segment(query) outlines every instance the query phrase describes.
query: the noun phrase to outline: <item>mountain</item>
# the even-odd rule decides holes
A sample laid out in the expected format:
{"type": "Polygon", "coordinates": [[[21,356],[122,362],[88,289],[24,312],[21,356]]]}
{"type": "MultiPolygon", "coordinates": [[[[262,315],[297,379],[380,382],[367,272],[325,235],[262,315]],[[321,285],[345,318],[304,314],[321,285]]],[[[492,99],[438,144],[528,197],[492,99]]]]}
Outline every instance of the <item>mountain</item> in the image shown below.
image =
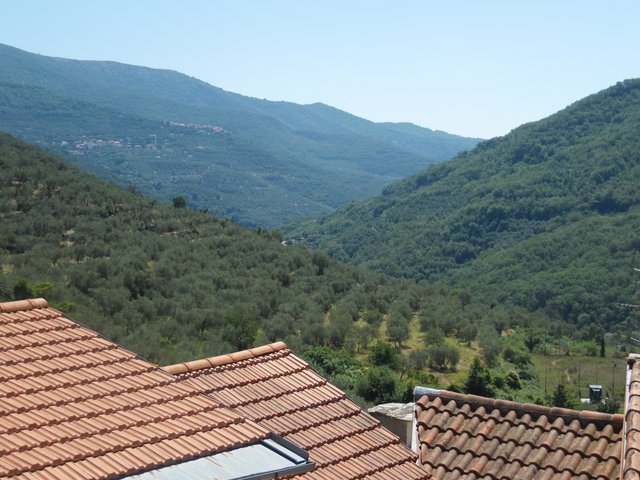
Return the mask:
{"type": "MultiPolygon", "coordinates": [[[[0,132],[0,300],[44,296],[57,308],[146,358],[165,364],[200,358],[282,339],[292,348],[301,349],[319,345],[350,349],[361,348],[385,332],[390,337],[397,331],[408,333],[409,321],[423,305],[429,305],[429,312],[445,313],[448,334],[479,318],[489,326],[503,329],[520,323],[545,321],[522,312],[471,304],[467,299],[445,289],[416,284],[334,262],[324,254],[296,246],[284,247],[278,233],[243,228],[223,219],[158,202],[100,180],[57,158],[0,132]]],[[[433,328],[435,320],[428,316],[423,329],[433,328]]]]}
{"type": "Polygon", "coordinates": [[[640,80],[627,80],[582,100],[545,119],[518,127],[507,135],[480,143],[476,148],[387,187],[380,196],[351,204],[315,221],[308,221],[289,230],[292,237],[328,252],[335,258],[401,277],[430,280],[465,289],[476,299],[513,303],[582,325],[587,323],[620,324],[630,313],[617,304],[632,301],[637,280],[632,269],[640,265],[640,100],[640,80]]]}
{"type": "Polygon", "coordinates": [[[479,141],[406,124],[374,123],[322,104],[303,105],[254,99],[222,90],[194,78],[172,71],[133,66],[113,62],[81,61],[41,56],[0,44],[0,129],[73,159],[83,168],[104,178],[165,200],[184,194],[193,209],[204,209],[246,225],[271,227],[333,209],[349,201],[377,194],[389,183],[474,146],[479,141]]]}

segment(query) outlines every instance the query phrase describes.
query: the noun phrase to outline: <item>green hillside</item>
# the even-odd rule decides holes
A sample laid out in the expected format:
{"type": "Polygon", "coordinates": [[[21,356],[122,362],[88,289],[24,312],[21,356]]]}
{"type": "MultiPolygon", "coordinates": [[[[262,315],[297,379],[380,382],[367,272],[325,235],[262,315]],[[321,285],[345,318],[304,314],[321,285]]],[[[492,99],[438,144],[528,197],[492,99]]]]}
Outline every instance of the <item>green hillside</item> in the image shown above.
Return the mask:
{"type": "Polygon", "coordinates": [[[0,134],[0,275],[0,300],[44,295],[55,306],[121,344],[156,362],[171,363],[235,350],[282,339],[296,350],[318,345],[360,351],[378,338],[402,344],[409,340],[411,318],[423,314],[422,332],[441,326],[450,336],[463,330],[466,324],[483,325],[495,335],[503,329],[523,324],[543,325],[545,320],[516,309],[491,308],[472,304],[459,292],[419,285],[336,263],[323,254],[298,247],[284,247],[277,232],[244,229],[225,220],[148,199],[84,174],[60,160],[5,134],[0,134]]]}
{"type": "Polygon", "coordinates": [[[191,208],[204,209],[246,225],[271,227],[323,212],[328,212],[349,201],[377,194],[390,182],[416,172],[428,164],[449,158],[456,153],[473,147],[478,141],[406,124],[374,123],[322,104],[304,105],[255,99],[228,92],[177,72],[139,67],[110,62],[81,61],[40,56],[0,44],[0,129],[72,159],[90,172],[123,185],[131,185],[146,194],[166,201],[177,195],[187,196],[191,208]]]}
{"type": "Polygon", "coordinates": [[[337,212],[292,228],[290,236],[329,252],[334,258],[402,277],[435,281],[468,290],[476,300],[510,302],[582,325],[593,322],[621,325],[630,313],[617,305],[633,297],[635,288],[634,268],[640,264],[640,80],[628,80],[584,99],[543,120],[521,126],[505,136],[482,142],[473,150],[387,187],[380,196],[341,208],[337,212]]]}

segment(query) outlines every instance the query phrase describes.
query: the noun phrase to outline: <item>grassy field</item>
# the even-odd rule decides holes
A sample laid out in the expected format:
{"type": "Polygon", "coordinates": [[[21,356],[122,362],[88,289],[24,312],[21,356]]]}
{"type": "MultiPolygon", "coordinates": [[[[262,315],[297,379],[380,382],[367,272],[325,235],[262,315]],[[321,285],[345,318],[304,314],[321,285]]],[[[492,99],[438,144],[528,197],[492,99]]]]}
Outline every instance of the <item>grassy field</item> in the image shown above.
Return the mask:
{"type": "MultiPolygon", "coordinates": [[[[576,398],[585,398],[589,396],[588,384],[601,384],[606,395],[612,395],[614,399],[623,402],[625,389],[626,365],[625,358],[604,357],[581,355],[559,355],[532,355],[535,372],[542,392],[551,395],[559,383],[564,383],[576,398]]],[[[447,372],[430,371],[438,380],[441,386],[445,388],[451,383],[463,384],[466,378],[470,364],[474,357],[482,352],[475,341],[470,347],[449,336],[445,341],[457,347],[460,352],[460,360],[455,371],[447,372]]],[[[418,322],[415,317],[410,323],[410,336],[403,346],[403,351],[406,352],[424,345],[424,333],[420,332],[418,322]]]]}
{"type": "MultiPolygon", "coordinates": [[[[440,387],[445,388],[452,383],[462,384],[467,376],[470,365],[474,357],[479,354],[479,349],[475,341],[469,348],[466,343],[459,342],[456,338],[452,337],[445,338],[445,343],[455,346],[460,351],[460,359],[455,370],[442,372],[435,370],[428,371],[437,378],[440,387]]],[[[409,324],[409,339],[403,343],[402,353],[407,354],[412,350],[426,347],[425,338],[425,333],[421,332],[419,322],[417,316],[414,316],[409,324]]],[[[385,329],[382,333],[386,335],[386,324],[385,329]]],[[[380,338],[386,338],[385,335],[380,338]]]]}
{"type": "Polygon", "coordinates": [[[588,384],[601,384],[604,390],[609,393],[613,392],[614,400],[623,401],[624,395],[626,371],[626,362],[624,358],[620,358],[585,356],[557,356],[533,355],[533,361],[541,388],[551,395],[559,383],[563,382],[575,396],[588,397],[588,384]]]}
{"type": "MultiPolygon", "coordinates": [[[[534,373],[539,384],[540,395],[551,396],[559,383],[564,383],[575,400],[589,396],[588,384],[599,384],[603,386],[605,396],[611,396],[622,403],[624,399],[626,368],[625,358],[591,356],[583,354],[586,350],[572,343],[572,354],[563,354],[561,350],[551,351],[546,355],[532,354],[534,373]]],[[[451,383],[462,385],[467,377],[470,365],[474,357],[482,353],[476,341],[468,345],[453,337],[446,337],[445,342],[456,347],[460,353],[460,359],[455,369],[450,371],[427,370],[437,379],[439,387],[447,389],[451,383]]],[[[406,356],[413,350],[426,348],[425,333],[420,331],[419,317],[415,314],[409,323],[409,338],[401,344],[401,354],[406,356]]],[[[377,333],[377,338],[387,341],[386,317],[381,323],[377,333]]],[[[361,361],[366,361],[368,350],[364,348],[354,355],[361,361]]],[[[583,405],[578,408],[595,408],[588,405],[583,405]]],[[[362,318],[358,323],[364,325],[362,318]]]]}

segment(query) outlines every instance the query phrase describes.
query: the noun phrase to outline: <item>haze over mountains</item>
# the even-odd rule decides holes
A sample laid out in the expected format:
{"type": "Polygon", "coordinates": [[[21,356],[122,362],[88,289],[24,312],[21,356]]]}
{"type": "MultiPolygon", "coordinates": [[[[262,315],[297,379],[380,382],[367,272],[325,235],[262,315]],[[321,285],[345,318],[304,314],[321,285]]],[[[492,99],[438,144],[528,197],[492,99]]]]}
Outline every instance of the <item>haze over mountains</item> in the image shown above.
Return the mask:
{"type": "Polygon", "coordinates": [[[408,124],[374,123],[322,104],[303,105],[254,99],[225,91],[180,73],[108,62],[79,61],[41,56],[0,44],[0,129],[71,157],[85,169],[123,185],[131,185],[142,192],[165,200],[184,194],[192,208],[203,209],[243,224],[272,227],[333,209],[349,201],[378,193],[390,182],[414,173],[430,163],[441,161],[475,145],[478,141],[408,124]]]}
{"type": "Polygon", "coordinates": [[[511,302],[583,325],[593,322],[619,325],[630,313],[618,304],[634,298],[637,277],[632,269],[640,264],[640,84],[640,80],[627,80],[588,97],[543,120],[521,126],[505,136],[482,142],[473,150],[387,187],[380,196],[348,206],[318,220],[307,222],[293,229],[291,235],[330,253],[334,258],[398,276],[435,281],[469,290],[475,298],[487,301],[511,302]]]}

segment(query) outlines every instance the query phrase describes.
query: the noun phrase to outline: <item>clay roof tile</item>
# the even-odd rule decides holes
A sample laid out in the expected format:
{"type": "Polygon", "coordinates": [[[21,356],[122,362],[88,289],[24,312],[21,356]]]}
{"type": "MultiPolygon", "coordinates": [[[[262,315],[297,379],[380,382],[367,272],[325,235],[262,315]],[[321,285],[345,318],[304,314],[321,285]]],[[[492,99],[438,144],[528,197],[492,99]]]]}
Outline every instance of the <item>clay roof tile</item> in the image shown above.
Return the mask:
{"type": "Polygon", "coordinates": [[[621,415],[609,415],[596,412],[585,413],[567,409],[546,407],[444,391],[428,390],[417,399],[415,412],[420,444],[420,463],[437,477],[450,478],[524,479],[528,478],[543,479],[579,478],[618,479],[615,466],[620,467],[622,428],[621,415]]]}
{"type": "Polygon", "coordinates": [[[194,456],[250,444],[269,435],[267,430],[231,411],[161,369],[66,318],[42,299],[0,303],[0,394],[4,397],[0,409],[0,477],[9,475],[32,479],[117,478],[148,469],[151,464],[172,464],[194,456]],[[208,435],[208,446],[184,438],[201,433],[208,435]]]}
{"type": "Polygon", "coordinates": [[[174,375],[185,373],[187,371],[193,371],[204,370],[208,368],[219,367],[235,363],[241,361],[248,360],[288,349],[284,342],[277,342],[275,343],[241,351],[193,361],[163,367],[164,370],[174,375]]]}
{"type": "Polygon", "coordinates": [[[245,350],[233,353],[232,352],[229,356],[234,360],[232,361],[236,362],[249,359],[254,357],[254,355],[251,350],[245,350]]]}
{"type": "MultiPolygon", "coordinates": [[[[174,366],[164,367],[164,371],[173,372],[182,382],[212,397],[221,404],[230,407],[278,434],[308,450],[312,461],[318,462],[315,471],[294,477],[332,480],[336,478],[427,479],[427,473],[415,464],[416,455],[402,444],[397,437],[381,427],[379,422],[347,399],[344,393],[329,383],[289,350],[283,342],[271,344],[223,356],[206,359],[213,365],[209,368],[185,371],[174,366]]],[[[245,425],[237,425],[241,430],[245,425]]]]}
{"type": "Polygon", "coordinates": [[[46,300],[42,298],[38,298],[34,299],[30,299],[8,302],[0,303],[0,313],[25,312],[34,309],[41,309],[48,308],[48,304],[46,300]]]}

